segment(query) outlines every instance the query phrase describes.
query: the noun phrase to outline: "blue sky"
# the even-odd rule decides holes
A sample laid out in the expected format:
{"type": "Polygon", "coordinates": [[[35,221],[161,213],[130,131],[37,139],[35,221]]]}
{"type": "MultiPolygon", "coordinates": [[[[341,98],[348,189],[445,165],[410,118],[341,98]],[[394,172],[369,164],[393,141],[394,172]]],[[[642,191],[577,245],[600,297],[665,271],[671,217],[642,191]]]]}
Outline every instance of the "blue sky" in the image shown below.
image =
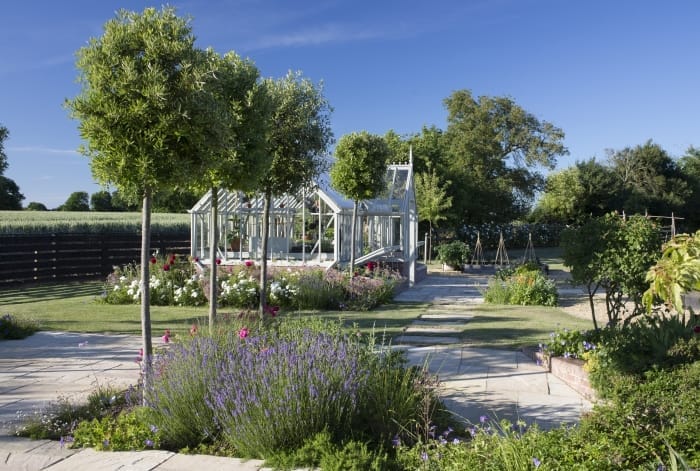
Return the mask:
{"type": "MultiPolygon", "coordinates": [[[[509,96],[531,113],[564,129],[571,156],[559,158],[559,169],[590,157],[605,158],[605,149],[619,149],[652,139],[677,158],[691,145],[700,146],[700,27],[700,1],[599,0],[577,1],[555,0],[311,1],[195,0],[171,2],[180,15],[190,15],[198,45],[223,53],[233,50],[255,62],[263,76],[281,77],[289,70],[301,70],[311,81],[323,81],[325,94],[334,109],[331,120],[336,139],[349,132],[363,130],[383,134],[391,128],[400,134],[418,132],[424,124],[447,128],[443,99],[457,89],[470,89],[474,95],[509,96]]],[[[70,119],[62,103],[79,92],[73,54],[92,37],[101,36],[102,26],[120,8],[139,11],[162,4],[138,1],[84,0],[26,0],[4,4],[0,24],[0,122],[11,131],[5,146],[9,167],[4,175],[15,180],[25,197],[24,205],[36,200],[52,208],[62,204],[72,191],[96,192],[101,188],[92,180],[88,160],[75,151],[81,143],[76,122],[70,119]]]]}

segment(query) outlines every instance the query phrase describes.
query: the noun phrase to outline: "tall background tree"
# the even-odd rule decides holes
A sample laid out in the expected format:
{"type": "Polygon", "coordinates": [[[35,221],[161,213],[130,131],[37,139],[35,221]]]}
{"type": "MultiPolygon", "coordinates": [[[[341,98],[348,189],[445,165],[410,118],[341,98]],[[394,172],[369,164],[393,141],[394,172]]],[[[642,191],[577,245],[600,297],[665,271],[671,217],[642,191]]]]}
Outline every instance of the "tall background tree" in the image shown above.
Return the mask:
{"type": "Polygon", "coordinates": [[[0,126],[0,210],[18,210],[22,209],[21,201],[25,198],[20,192],[18,185],[11,179],[4,176],[4,172],[8,166],[7,157],[4,151],[4,142],[9,136],[9,132],[7,128],[1,125],[0,126]]]}
{"type": "Polygon", "coordinates": [[[480,97],[476,100],[468,90],[458,90],[444,101],[448,114],[448,126],[445,134],[447,159],[446,169],[449,173],[452,184],[450,194],[454,197],[453,224],[492,222],[508,222],[521,218],[527,214],[537,191],[542,190],[545,179],[538,169],[550,169],[554,167],[557,157],[569,153],[563,144],[564,132],[550,123],[539,120],[507,97],[480,97]]]}
{"type": "Polygon", "coordinates": [[[264,315],[267,297],[267,257],[271,201],[273,197],[296,192],[309,185],[324,168],[324,158],[332,141],[332,133],[330,125],[331,108],[323,95],[322,86],[316,86],[298,72],[289,72],[284,78],[267,81],[267,89],[272,101],[272,110],[267,150],[272,159],[270,167],[263,174],[260,190],[264,194],[260,290],[260,314],[264,315]]]}
{"type": "Polygon", "coordinates": [[[80,151],[89,158],[93,176],[102,184],[114,186],[130,200],[141,199],[142,205],[141,282],[141,320],[146,384],[150,381],[152,355],[149,288],[150,224],[152,196],[163,188],[185,187],[201,169],[196,165],[200,150],[210,133],[218,131],[217,123],[206,106],[207,95],[203,85],[211,75],[205,55],[194,47],[194,40],[189,21],[178,17],[172,8],[155,9],[147,8],[141,13],[120,10],[115,18],[105,23],[102,37],[90,39],[89,44],[78,51],[76,64],[79,72],[80,95],[66,102],[73,118],[79,120],[79,130],[84,143],[80,151]]]}
{"type": "Polygon", "coordinates": [[[70,211],[85,212],[90,210],[89,199],[88,193],[84,191],[77,191],[70,194],[66,200],[58,209],[61,211],[70,211]]]}
{"type": "Polygon", "coordinates": [[[387,165],[391,155],[391,151],[385,140],[380,136],[374,135],[362,130],[362,132],[348,134],[340,138],[335,150],[335,161],[332,166],[330,174],[332,186],[344,195],[353,201],[353,210],[351,226],[351,236],[349,269],[353,271],[355,259],[357,210],[359,202],[377,197],[384,190],[387,165]]]}

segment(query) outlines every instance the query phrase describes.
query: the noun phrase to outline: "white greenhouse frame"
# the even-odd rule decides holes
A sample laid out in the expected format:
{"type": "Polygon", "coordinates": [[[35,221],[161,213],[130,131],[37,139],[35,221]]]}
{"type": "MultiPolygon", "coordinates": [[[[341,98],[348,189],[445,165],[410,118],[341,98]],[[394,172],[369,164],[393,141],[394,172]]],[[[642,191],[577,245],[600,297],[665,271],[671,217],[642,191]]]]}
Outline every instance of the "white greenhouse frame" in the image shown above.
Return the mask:
{"type": "MultiPolygon", "coordinates": [[[[275,265],[319,265],[327,268],[346,265],[350,259],[350,240],[353,202],[345,198],[331,187],[328,174],[323,174],[315,184],[296,193],[273,198],[270,209],[270,227],[268,243],[268,260],[275,265]]],[[[416,281],[417,248],[423,243],[418,241],[418,223],[412,163],[403,164],[390,164],[387,169],[385,189],[377,199],[359,202],[358,211],[355,264],[360,265],[372,260],[381,260],[398,266],[411,285],[416,281]]],[[[222,264],[237,264],[249,259],[260,260],[262,254],[260,239],[262,231],[263,197],[259,194],[251,195],[219,189],[218,194],[218,225],[219,231],[217,255],[222,264]]],[[[191,216],[191,255],[205,265],[209,265],[209,229],[211,225],[211,192],[207,192],[189,212],[191,216]]]]}

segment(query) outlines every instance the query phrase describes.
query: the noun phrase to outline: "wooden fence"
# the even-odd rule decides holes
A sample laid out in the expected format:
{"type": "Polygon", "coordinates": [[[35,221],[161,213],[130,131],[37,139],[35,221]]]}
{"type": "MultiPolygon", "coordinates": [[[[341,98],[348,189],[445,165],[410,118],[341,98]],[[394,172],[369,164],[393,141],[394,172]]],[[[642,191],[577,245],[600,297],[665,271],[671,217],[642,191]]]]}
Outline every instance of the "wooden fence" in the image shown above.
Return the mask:
{"type": "MultiPolygon", "coordinates": [[[[32,234],[12,235],[0,234],[0,287],[14,284],[57,281],[94,279],[108,275],[115,265],[123,265],[139,261],[140,257],[141,238],[140,234],[100,233],[59,233],[55,234],[32,234]]],[[[151,251],[162,254],[175,253],[182,255],[190,255],[190,233],[151,234],[151,251]]]]}

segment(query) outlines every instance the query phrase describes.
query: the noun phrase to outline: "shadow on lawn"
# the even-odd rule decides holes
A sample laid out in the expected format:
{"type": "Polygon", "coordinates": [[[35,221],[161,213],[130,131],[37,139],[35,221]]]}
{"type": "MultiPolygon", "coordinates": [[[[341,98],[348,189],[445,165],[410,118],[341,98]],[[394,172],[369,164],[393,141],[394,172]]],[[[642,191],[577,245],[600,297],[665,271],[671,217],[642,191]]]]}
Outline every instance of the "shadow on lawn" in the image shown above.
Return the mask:
{"type": "Polygon", "coordinates": [[[83,282],[30,285],[0,289],[0,304],[19,304],[30,303],[38,301],[46,301],[84,296],[99,296],[103,293],[104,285],[102,281],[87,281],[83,282]]]}

